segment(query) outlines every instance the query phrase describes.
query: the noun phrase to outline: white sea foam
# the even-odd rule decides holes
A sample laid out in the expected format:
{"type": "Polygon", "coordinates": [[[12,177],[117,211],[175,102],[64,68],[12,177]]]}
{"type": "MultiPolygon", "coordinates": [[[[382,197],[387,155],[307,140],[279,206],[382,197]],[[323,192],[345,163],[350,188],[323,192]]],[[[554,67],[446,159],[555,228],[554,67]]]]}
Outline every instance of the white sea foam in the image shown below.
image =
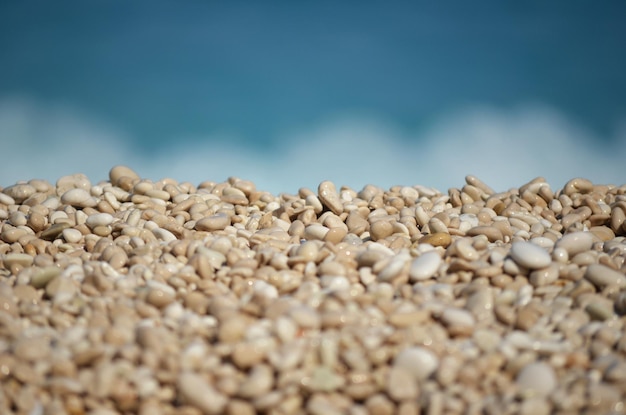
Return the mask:
{"type": "Polygon", "coordinates": [[[407,132],[381,118],[338,117],[298,131],[289,131],[276,138],[281,142],[280,149],[262,153],[249,148],[234,147],[232,137],[208,134],[204,137],[172,137],[171,141],[181,143],[176,149],[168,148],[148,156],[132,150],[129,144],[132,137],[114,126],[98,121],[98,117],[69,107],[49,106],[27,99],[6,98],[0,101],[0,138],[2,158],[0,165],[0,186],[7,186],[19,180],[42,178],[54,182],[59,176],[79,172],[87,174],[93,182],[107,179],[109,168],[116,164],[128,164],[142,176],[156,180],[166,177],[197,183],[207,180],[222,181],[231,175],[254,181],[258,188],[277,193],[282,192],[295,193],[301,186],[316,189],[318,182],[332,179],[338,186],[347,185],[359,190],[367,183],[386,188],[398,184],[406,185],[421,184],[445,191],[450,187],[461,187],[467,174],[476,175],[496,190],[506,190],[539,176],[545,177],[555,190],[569,179],[580,175],[598,183],[624,184],[626,179],[621,166],[626,158],[626,130],[616,131],[612,146],[597,144],[604,141],[555,110],[536,105],[510,111],[474,107],[440,116],[436,123],[421,131],[407,132]]]}

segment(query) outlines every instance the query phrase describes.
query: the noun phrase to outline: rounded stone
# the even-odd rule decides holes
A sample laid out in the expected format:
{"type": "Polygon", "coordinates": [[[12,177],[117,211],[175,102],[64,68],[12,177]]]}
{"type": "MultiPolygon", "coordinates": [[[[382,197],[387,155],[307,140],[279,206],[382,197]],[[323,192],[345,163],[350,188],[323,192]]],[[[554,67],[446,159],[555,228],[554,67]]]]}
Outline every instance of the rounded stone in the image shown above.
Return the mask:
{"type": "Polygon", "coordinates": [[[231,224],[231,217],[225,213],[219,213],[201,219],[196,222],[195,229],[201,231],[205,231],[209,232],[214,231],[223,230],[231,224]]]}
{"type": "Polygon", "coordinates": [[[437,251],[429,251],[414,259],[411,264],[409,272],[410,278],[412,282],[420,281],[429,279],[435,275],[441,264],[442,260],[437,251]]]}
{"type": "Polygon", "coordinates": [[[343,206],[341,200],[334,184],[330,181],[323,181],[318,187],[318,195],[320,200],[323,204],[325,206],[334,213],[338,215],[343,212],[343,206]]]}
{"type": "Polygon", "coordinates": [[[64,193],[61,197],[61,202],[75,207],[93,207],[97,205],[97,201],[89,194],[89,192],[81,188],[74,188],[64,193]]]}
{"type": "Polygon", "coordinates": [[[529,269],[539,269],[547,267],[551,262],[550,256],[546,250],[530,242],[521,241],[519,242],[514,242],[511,247],[510,254],[514,261],[519,265],[529,269]]]}
{"type": "Polygon", "coordinates": [[[552,367],[546,363],[542,362],[534,362],[528,364],[522,368],[516,377],[516,383],[521,394],[525,396],[539,396],[544,397],[548,396],[554,391],[557,386],[557,377],[552,367]]]}
{"type": "Polygon", "coordinates": [[[429,244],[435,247],[440,246],[446,248],[451,244],[452,240],[450,234],[443,232],[440,232],[426,235],[419,239],[419,244],[429,244]]]}
{"type": "Polygon", "coordinates": [[[555,242],[555,249],[564,249],[568,254],[570,258],[579,253],[590,250],[592,246],[593,242],[593,234],[589,232],[574,232],[565,235],[555,242]]]}
{"type": "Polygon", "coordinates": [[[86,222],[87,226],[93,229],[97,226],[108,226],[113,222],[114,218],[111,214],[107,213],[97,213],[87,217],[86,222]]]}
{"type": "Polygon", "coordinates": [[[133,181],[137,181],[141,179],[138,174],[130,168],[126,166],[122,165],[117,165],[112,168],[109,172],[109,177],[112,184],[117,186],[120,180],[125,177],[130,179],[133,181]]]}
{"type": "Polygon", "coordinates": [[[423,347],[416,346],[403,349],[395,358],[393,364],[395,366],[403,368],[413,375],[418,381],[427,379],[437,368],[439,364],[439,358],[431,351],[423,347]]]}
{"type": "Polygon", "coordinates": [[[620,289],[626,288],[626,275],[612,269],[604,265],[598,264],[590,264],[587,268],[583,277],[601,289],[608,286],[614,286],[620,289]]]}

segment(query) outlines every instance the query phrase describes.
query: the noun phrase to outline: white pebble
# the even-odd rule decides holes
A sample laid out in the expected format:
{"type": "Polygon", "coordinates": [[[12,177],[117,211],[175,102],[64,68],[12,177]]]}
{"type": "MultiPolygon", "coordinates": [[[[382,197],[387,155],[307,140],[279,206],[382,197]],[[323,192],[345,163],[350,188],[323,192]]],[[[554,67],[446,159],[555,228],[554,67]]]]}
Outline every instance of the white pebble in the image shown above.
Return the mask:
{"type": "Polygon", "coordinates": [[[525,366],[518,374],[516,378],[516,382],[522,394],[528,396],[548,396],[553,392],[557,385],[557,379],[554,371],[550,365],[542,362],[534,362],[525,366]]]}
{"type": "Polygon", "coordinates": [[[411,265],[409,273],[412,282],[426,280],[434,276],[438,269],[442,260],[437,251],[429,251],[414,259],[411,265]]]}
{"type": "Polygon", "coordinates": [[[439,364],[439,358],[431,351],[422,347],[417,346],[406,348],[402,351],[394,358],[394,366],[402,367],[408,371],[418,380],[423,380],[428,378],[437,368],[439,364]]]}
{"type": "Polygon", "coordinates": [[[91,228],[98,226],[106,226],[111,224],[114,220],[113,216],[107,213],[98,213],[89,216],[86,220],[86,224],[91,228]]]}
{"type": "Polygon", "coordinates": [[[529,242],[522,241],[518,242],[514,242],[511,247],[510,254],[513,259],[517,264],[529,269],[539,269],[548,266],[551,262],[551,258],[547,251],[539,246],[529,242]]]}
{"type": "Polygon", "coordinates": [[[570,257],[572,257],[578,253],[590,250],[592,246],[593,242],[593,235],[589,232],[575,232],[564,235],[560,240],[556,241],[555,248],[561,248],[565,249],[570,257]]]}

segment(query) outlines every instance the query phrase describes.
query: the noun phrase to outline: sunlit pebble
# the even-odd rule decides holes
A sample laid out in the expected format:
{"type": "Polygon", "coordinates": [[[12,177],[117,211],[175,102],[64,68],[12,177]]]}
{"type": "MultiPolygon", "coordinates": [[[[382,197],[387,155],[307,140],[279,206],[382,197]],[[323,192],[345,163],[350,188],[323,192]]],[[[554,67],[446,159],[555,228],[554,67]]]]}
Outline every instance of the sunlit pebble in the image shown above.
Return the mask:
{"type": "Polygon", "coordinates": [[[466,184],[443,193],[424,186],[365,187],[360,191],[325,181],[316,189],[300,188],[296,194],[273,195],[240,178],[194,184],[167,179],[145,179],[125,165],[111,168],[108,182],[93,184],[82,174],[61,177],[55,186],[39,179],[4,187],[0,193],[0,307],[5,334],[18,342],[0,355],[0,395],[11,398],[0,402],[0,413],[71,412],[171,413],[173,409],[195,413],[360,413],[462,412],[470,406],[477,412],[492,412],[509,407],[521,413],[547,413],[558,408],[576,414],[589,408],[607,413],[621,407],[623,328],[617,322],[626,313],[624,220],[626,207],[620,187],[600,186],[577,177],[561,189],[553,192],[542,178],[499,194],[474,176],[466,176],[466,184]],[[5,381],[10,377],[23,387],[18,391],[5,381]],[[33,402],[32,396],[55,397],[33,402]],[[123,374],[135,373],[126,383],[123,374]]]}

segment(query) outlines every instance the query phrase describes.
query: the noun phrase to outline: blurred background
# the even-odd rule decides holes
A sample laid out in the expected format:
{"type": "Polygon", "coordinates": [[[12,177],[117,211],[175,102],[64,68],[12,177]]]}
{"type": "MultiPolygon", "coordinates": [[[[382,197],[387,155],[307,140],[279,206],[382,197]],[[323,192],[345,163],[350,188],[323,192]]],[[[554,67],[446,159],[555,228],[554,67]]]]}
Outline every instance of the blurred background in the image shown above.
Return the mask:
{"type": "Polygon", "coordinates": [[[296,193],[299,187],[315,188],[326,179],[360,190],[366,183],[384,187],[421,184],[443,190],[464,185],[464,176],[472,173],[499,191],[518,186],[538,176],[544,176],[556,191],[569,179],[580,175],[598,183],[626,184],[626,2],[544,1],[513,2],[445,0],[436,2],[310,1],[115,1],[0,1],[0,187],[39,177],[54,183],[60,176],[79,172],[87,174],[93,183],[108,179],[108,171],[114,164],[127,164],[144,177],[157,180],[166,176],[196,184],[205,180],[222,181],[232,175],[253,181],[262,191],[296,193]]]}

